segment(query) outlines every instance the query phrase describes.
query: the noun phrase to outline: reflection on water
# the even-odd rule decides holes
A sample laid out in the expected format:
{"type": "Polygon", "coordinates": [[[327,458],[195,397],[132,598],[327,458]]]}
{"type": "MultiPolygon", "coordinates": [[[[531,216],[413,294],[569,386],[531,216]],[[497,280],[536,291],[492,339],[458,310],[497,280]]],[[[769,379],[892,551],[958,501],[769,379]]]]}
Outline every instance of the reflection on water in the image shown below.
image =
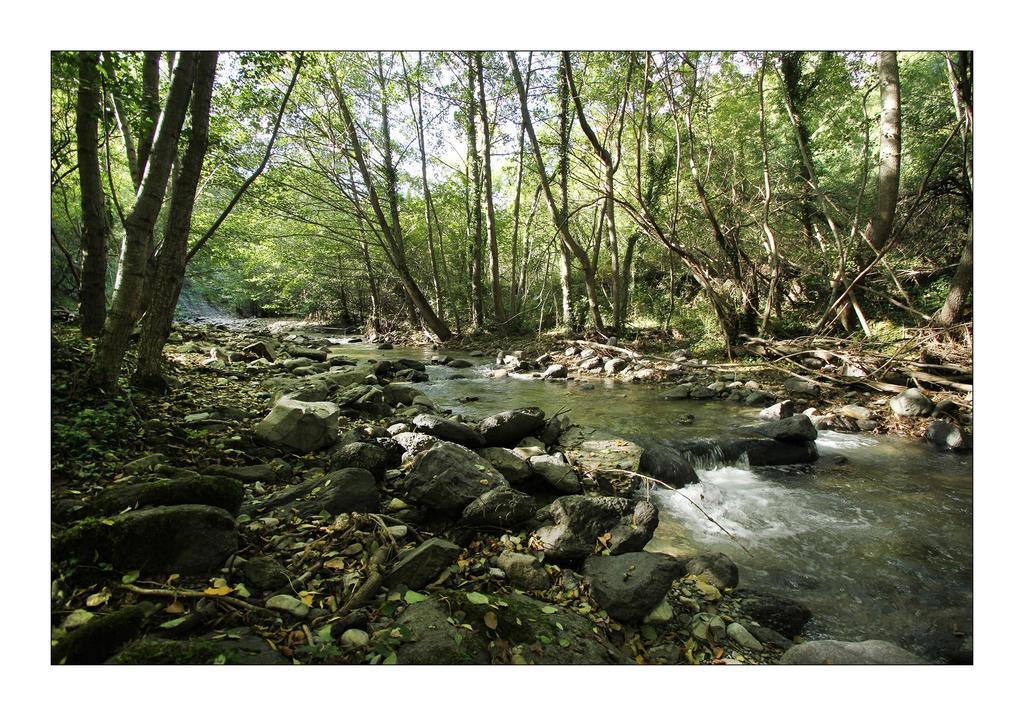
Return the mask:
{"type": "MultiPolygon", "coordinates": [[[[726,552],[740,566],[741,586],[777,592],[805,603],[815,615],[807,630],[812,638],[887,639],[937,661],[956,650],[960,633],[971,634],[973,565],[972,550],[972,457],[938,453],[916,441],[886,436],[851,435],[822,430],[816,443],[823,460],[811,467],[753,470],[737,464],[698,470],[702,482],[680,490],[729,531],[751,554],[747,553],[680,495],[667,490],[656,493],[662,520],[649,549],[683,554],[706,549],[726,552]],[[838,455],[847,458],[843,465],[826,458],[838,455]]],[[[714,436],[755,419],[756,410],[725,401],[660,401],[655,397],[663,388],[596,380],[586,389],[578,382],[548,383],[518,375],[496,380],[485,375],[492,359],[478,358],[480,367],[458,370],[430,365],[431,382],[417,386],[439,403],[474,420],[508,408],[535,405],[549,413],[567,409],[575,422],[630,438],[688,438],[714,436]]],[[[336,352],[358,357],[428,359],[428,350],[408,349],[380,352],[365,344],[338,346],[336,352]]]]}

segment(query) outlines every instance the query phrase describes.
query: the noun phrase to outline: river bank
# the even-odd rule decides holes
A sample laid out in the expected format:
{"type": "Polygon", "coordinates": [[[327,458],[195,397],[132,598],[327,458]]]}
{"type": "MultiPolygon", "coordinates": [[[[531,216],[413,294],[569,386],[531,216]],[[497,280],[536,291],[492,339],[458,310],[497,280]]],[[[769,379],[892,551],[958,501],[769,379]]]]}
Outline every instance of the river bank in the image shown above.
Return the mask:
{"type": "MultiPolygon", "coordinates": [[[[200,573],[170,579],[171,571],[129,569],[117,550],[95,564],[58,562],[55,580],[56,655],[79,654],[64,638],[90,644],[126,621],[117,647],[144,632],[150,636],[122,651],[121,661],[235,659],[329,663],[452,663],[463,660],[493,663],[775,663],[811,615],[785,597],[745,593],[735,564],[726,555],[692,554],[673,559],[641,551],[657,527],[657,509],[631,484],[616,484],[617,470],[639,471],[641,454],[629,453],[629,440],[616,439],[615,467],[601,460],[612,444],[591,445],[585,452],[562,436],[573,429],[557,416],[508,419],[530,428],[513,442],[521,454],[478,455],[464,470],[483,469],[487,489],[462,485],[458,504],[448,504],[454,487],[433,493],[444,466],[467,456],[456,447],[507,451],[475,444],[485,421],[460,422],[411,384],[428,385],[427,366],[411,358],[366,360],[342,356],[322,339],[287,340],[287,333],[224,331],[208,326],[181,326],[170,350],[177,383],[168,397],[132,396],[106,443],[91,436],[77,447],[92,449],[85,460],[54,464],[54,512],[59,556],[77,548],[65,529],[89,512],[94,528],[137,529],[146,504],[168,504],[169,482],[236,516],[228,522],[180,508],[173,519],[213,521],[203,532],[205,546],[221,537],[238,557],[215,564],[210,554],[200,573]],[[288,432],[262,430],[271,402],[288,393],[301,403],[336,402],[341,435],[331,445],[295,444],[288,432]],[[559,555],[554,534],[564,535],[581,509],[608,522],[584,539],[587,549],[559,555]],[[263,343],[276,360],[244,356],[256,343],[263,343]],[[658,598],[637,610],[637,593],[658,598]],[[164,497],[139,500],[155,484],[164,497]],[[137,506],[133,520],[117,515],[122,508],[137,506]],[[152,636],[174,637],[174,643],[153,643],[152,636]],[[247,644],[224,652],[216,643],[247,644]],[[98,613],[114,620],[106,623],[84,615],[98,613]],[[565,489],[573,474],[580,489],[565,489]],[[470,514],[467,508],[496,491],[470,514]],[[274,652],[256,645],[269,638],[274,652]],[[621,574],[635,576],[624,589],[621,574]]],[[[72,383],[85,353],[64,335],[55,347],[55,437],[90,407],[59,397],[72,383]]]]}

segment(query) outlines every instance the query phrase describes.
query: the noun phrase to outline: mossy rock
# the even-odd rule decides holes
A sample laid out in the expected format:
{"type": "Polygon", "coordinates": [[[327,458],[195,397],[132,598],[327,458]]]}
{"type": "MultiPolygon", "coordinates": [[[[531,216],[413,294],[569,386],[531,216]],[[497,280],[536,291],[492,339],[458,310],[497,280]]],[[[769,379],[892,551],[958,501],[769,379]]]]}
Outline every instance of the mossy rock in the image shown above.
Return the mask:
{"type": "Polygon", "coordinates": [[[57,561],[72,559],[90,563],[94,558],[111,564],[117,569],[159,574],[178,573],[185,575],[205,574],[219,567],[238,548],[234,518],[224,509],[203,505],[178,505],[143,509],[108,519],[90,518],[79,522],[53,539],[52,556],[57,561]]]}
{"type": "Polygon", "coordinates": [[[586,618],[565,607],[546,603],[518,593],[506,594],[486,594],[469,597],[466,592],[451,591],[442,593],[452,606],[453,611],[464,611],[466,621],[482,634],[495,636],[508,642],[528,663],[545,664],[619,664],[632,663],[627,656],[595,630],[594,624],[586,618]],[[496,617],[495,628],[491,629],[486,622],[488,612],[496,617]]]}
{"type": "Polygon", "coordinates": [[[244,488],[240,481],[227,477],[208,475],[193,475],[185,477],[162,479],[144,483],[113,486],[103,491],[90,505],[93,514],[116,514],[130,507],[139,507],[193,504],[218,507],[234,514],[238,512],[244,496],[244,488]]]}
{"type": "Polygon", "coordinates": [[[471,631],[449,622],[449,609],[437,599],[433,598],[409,606],[395,623],[407,631],[410,638],[398,647],[396,654],[398,664],[437,665],[455,665],[490,664],[490,658],[485,640],[478,631],[471,631]]]}
{"type": "Polygon", "coordinates": [[[289,664],[288,660],[269,646],[266,641],[253,635],[247,635],[239,639],[216,639],[200,638],[184,640],[177,640],[148,637],[130,643],[106,663],[121,665],[200,665],[229,664],[246,665],[289,664]]]}
{"type": "Polygon", "coordinates": [[[123,608],[108,615],[92,619],[63,638],[51,650],[51,664],[100,664],[114,654],[121,645],[136,637],[149,613],[152,605],[144,603],[123,608]]]}

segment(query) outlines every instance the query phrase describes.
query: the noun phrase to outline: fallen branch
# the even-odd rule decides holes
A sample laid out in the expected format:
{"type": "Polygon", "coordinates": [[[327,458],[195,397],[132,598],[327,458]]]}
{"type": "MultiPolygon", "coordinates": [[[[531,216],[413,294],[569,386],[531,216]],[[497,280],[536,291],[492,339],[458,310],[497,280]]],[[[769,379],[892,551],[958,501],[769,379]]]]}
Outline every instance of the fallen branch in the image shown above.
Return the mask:
{"type": "Polygon", "coordinates": [[[221,601],[227,604],[250,611],[267,612],[272,611],[266,608],[251,604],[241,599],[227,595],[210,594],[203,591],[173,588],[169,589],[145,588],[130,584],[122,584],[121,588],[140,595],[147,596],[169,597],[174,599],[183,598],[207,598],[221,601]]]}

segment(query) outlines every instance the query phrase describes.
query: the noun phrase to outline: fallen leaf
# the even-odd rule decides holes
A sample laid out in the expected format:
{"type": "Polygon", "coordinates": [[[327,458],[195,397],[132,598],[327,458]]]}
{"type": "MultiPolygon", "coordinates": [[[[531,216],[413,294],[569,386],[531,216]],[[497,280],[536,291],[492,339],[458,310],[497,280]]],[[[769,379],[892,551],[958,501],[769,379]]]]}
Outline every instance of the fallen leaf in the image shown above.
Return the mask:
{"type": "Polygon", "coordinates": [[[229,594],[234,590],[229,586],[224,586],[222,587],[209,587],[204,590],[204,594],[212,596],[224,596],[229,594]]]}
{"type": "Polygon", "coordinates": [[[496,630],[498,623],[498,619],[496,613],[492,612],[487,612],[484,616],[484,623],[489,629],[496,630]]]}
{"type": "Polygon", "coordinates": [[[425,600],[428,598],[426,595],[410,590],[405,593],[403,598],[406,603],[410,604],[414,604],[425,600]]]}
{"type": "Polygon", "coordinates": [[[86,599],[86,607],[96,607],[105,604],[109,601],[111,594],[105,587],[102,591],[91,595],[86,599]]]}
{"type": "Polygon", "coordinates": [[[338,557],[324,562],[323,566],[328,568],[335,569],[345,569],[346,565],[344,559],[338,557]]]}
{"type": "Polygon", "coordinates": [[[485,595],[478,592],[466,592],[466,598],[470,603],[478,605],[482,605],[489,604],[489,598],[485,595]]]}
{"type": "Polygon", "coordinates": [[[137,580],[140,574],[139,570],[134,570],[127,573],[122,576],[121,580],[123,584],[130,584],[137,580]]]}
{"type": "Polygon", "coordinates": [[[180,614],[184,613],[185,609],[183,605],[179,601],[175,600],[169,605],[163,611],[169,614],[180,614]]]}

